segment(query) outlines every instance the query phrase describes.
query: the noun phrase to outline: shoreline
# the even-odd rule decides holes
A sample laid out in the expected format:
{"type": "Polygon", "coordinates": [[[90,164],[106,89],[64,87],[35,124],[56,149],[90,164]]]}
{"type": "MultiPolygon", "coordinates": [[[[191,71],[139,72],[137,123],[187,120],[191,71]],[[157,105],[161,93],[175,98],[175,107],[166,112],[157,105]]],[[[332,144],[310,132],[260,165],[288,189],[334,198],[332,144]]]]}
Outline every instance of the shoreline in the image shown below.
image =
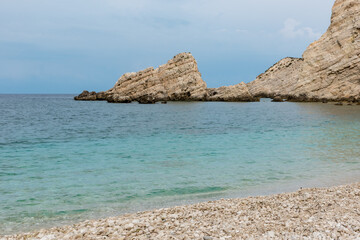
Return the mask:
{"type": "Polygon", "coordinates": [[[360,237],[360,201],[360,183],[354,183],[334,187],[301,189],[295,192],[264,196],[228,199],[224,199],[194,204],[128,214],[96,220],[89,220],[71,225],[12,235],[2,236],[0,239],[8,240],[13,239],[246,239],[250,238],[261,239],[284,239],[293,237],[307,239],[335,238],[354,239],[360,237]]]}

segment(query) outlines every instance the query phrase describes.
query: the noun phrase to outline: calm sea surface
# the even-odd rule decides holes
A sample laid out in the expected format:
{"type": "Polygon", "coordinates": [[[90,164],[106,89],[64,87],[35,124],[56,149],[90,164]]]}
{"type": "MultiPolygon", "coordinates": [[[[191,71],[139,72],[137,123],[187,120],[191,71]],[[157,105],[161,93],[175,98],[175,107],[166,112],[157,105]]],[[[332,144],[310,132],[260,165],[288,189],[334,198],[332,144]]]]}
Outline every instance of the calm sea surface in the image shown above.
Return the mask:
{"type": "Polygon", "coordinates": [[[268,101],[257,103],[174,103],[149,105],[131,104],[111,104],[104,102],[75,102],[70,95],[0,95],[0,235],[26,231],[89,219],[118,215],[122,213],[215,199],[274,193],[295,190],[301,187],[323,186],[360,181],[360,106],[339,106],[317,103],[272,103],[268,101]]]}

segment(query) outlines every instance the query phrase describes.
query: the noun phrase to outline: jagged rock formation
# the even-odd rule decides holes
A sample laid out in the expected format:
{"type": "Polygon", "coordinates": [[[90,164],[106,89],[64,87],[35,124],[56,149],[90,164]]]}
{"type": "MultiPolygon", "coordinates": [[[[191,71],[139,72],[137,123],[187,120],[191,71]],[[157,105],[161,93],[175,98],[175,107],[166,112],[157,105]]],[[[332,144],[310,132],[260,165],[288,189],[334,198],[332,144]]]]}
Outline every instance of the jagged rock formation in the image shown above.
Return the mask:
{"type": "Polygon", "coordinates": [[[272,97],[279,95],[293,101],[339,101],[343,100],[352,101],[360,101],[360,1],[356,0],[337,0],[334,5],[331,20],[331,24],[326,33],[317,41],[311,44],[304,53],[302,59],[290,58],[285,58],[278,62],[264,73],[258,76],[256,80],[248,84],[249,90],[252,95],[260,97],[272,97]]]}
{"type": "Polygon", "coordinates": [[[244,83],[233,86],[216,89],[207,89],[206,83],[202,79],[195,60],[193,56],[189,53],[182,53],[177,55],[165,64],[155,69],[151,67],[136,73],[126,73],[119,79],[113,88],[105,92],[98,93],[85,91],[75,98],[75,100],[86,100],[90,101],[99,100],[106,100],[109,102],[128,103],[134,101],[141,103],[154,103],[160,101],[253,101],[253,99],[244,83]]]}
{"type": "Polygon", "coordinates": [[[200,101],[207,97],[206,84],[202,79],[195,60],[193,56],[189,53],[181,53],[176,56],[165,64],[155,69],[151,67],[135,73],[127,73],[120,77],[113,88],[105,92],[98,93],[85,91],[74,99],[77,100],[106,100],[110,102],[114,102],[127,103],[133,101],[138,101],[141,103],[153,103],[157,101],[182,101],[189,100],[200,101]]]}
{"type": "Polygon", "coordinates": [[[74,98],[76,100],[80,100],[95,101],[106,100],[107,96],[108,95],[104,92],[102,92],[96,93],[95,91],[89,92],[85,90],[82,93],[74,98]]]}
{"type": "Polygon", "coordinates": [[[191,54],[187,53],[181,53],[176,56],[165,64],[154,70],[152,67],[136,73],[128,73],[123,75],[117,82],[113,88],[107,92],[112,95],[113,100],[117,102],[125,100],[141,100],[141,102],[163,101],[170,100],[174,101],[185,100],[202,100],[206,95],[206,84],[202,79],[195,60],[191,54]]]}

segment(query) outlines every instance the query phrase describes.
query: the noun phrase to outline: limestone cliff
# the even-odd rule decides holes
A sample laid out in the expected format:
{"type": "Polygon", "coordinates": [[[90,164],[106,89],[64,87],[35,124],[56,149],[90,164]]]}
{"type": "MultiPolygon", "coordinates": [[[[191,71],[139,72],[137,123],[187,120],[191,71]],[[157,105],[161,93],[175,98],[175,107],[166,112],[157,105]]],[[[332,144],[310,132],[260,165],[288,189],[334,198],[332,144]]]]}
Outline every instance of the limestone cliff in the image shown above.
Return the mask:
{"type": "MultiPolygon", "coordinates": [[[[165,64],[155,69],[151,67],[135,73],[127,73],[121,76],[112,89],[102,93],[109,102],[130,102],[132,101],[147,102],[151,103],[155,101],[180,100],[202,100],[206,95],[206,84],[202,79],[195,60],[190,53],[182,53],[175,56],[165,64]]],[[[75,100],[97,100],[97,93],[88,94],[83,92],[83,94],[78,96],[75,100]]]]}
{"type": "Polygon", "coordinates": [[[140,98],[146,98],[158,101],[175,100],[202,100],[206,95],[206,84],[202,79],[195,60],[193,56],[189,53],[181,53],[176,56],[165,64],[154,70],[152,67],[136,73],[128,73],[123,75],[117,82],[113,88],[107,92],[112,95],[115,102],[124,100],[136,100],[140,98]]]}
{"type": "Polygon", "coordinates": [[[257,101],[259,97],[278,97],[278,101],[284,98],[290,101],[360,101],[360,0],[336,0],[333,9],[330,26],[327,31],[320,39],[309,46],[304,53],[302,58],[284,58],[248,84],[241,83],[236,85],[208,90],[206,84],[202,79],[194,57],[189,53],[182,53],[177,55],[165,64],[156,69],[148,68],[140,72],[124,74],[117,82],[113,88],[105,92],[98,93],[85,91],[74,99],[79,100],[106,100],[110,102],[125,102],[137,101],[141,103],[153,103],[159,101],[257,101]]]}
{"type": "Polygon", "coordinates": [[[264,73],[258,76],[256,80],[248,84],[250,93],[255,96],[270,96],[281,95],[289,100],[298,101],[312,101],[331,100],[335,101],[344,100],[360,100],[360,1],[356,0],[336,0],[333,9],[330,26],[325,34],[317,41],[311,44],[304,53],[302,59],[290,58],[286,58],[280,61],[264,73]]]}

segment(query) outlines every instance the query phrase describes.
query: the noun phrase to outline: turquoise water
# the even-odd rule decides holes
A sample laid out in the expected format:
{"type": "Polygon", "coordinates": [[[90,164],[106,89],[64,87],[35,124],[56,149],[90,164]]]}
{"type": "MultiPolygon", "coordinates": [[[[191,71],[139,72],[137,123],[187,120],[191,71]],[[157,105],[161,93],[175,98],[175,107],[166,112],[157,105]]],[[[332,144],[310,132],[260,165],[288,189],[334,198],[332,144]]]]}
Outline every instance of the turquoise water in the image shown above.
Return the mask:
{"type": "Polygon", "coordinates": [[[273,103],[266,101],[255,103],[174,103],[149,105],[131,104],[109,104],[105,102],[74,102],[71,95],[0,95],[0,234],[6,234],[70,223],[87,219],[118,215],[122,213],[227,197],[239,197],[295,190],[300,187],[324,186],[360,180],[360,106],[339,106],[317,103],[273,103]]]}

